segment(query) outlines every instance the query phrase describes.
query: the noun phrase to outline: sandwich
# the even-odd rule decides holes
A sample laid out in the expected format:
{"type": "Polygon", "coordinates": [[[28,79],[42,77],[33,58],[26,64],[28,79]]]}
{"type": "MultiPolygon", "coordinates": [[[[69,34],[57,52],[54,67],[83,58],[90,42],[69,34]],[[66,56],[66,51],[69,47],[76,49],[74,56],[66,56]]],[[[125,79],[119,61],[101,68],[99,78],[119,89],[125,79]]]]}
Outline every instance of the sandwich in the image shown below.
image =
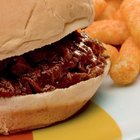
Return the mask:
{"type": "Polygon", "coordinates": [[[45,127],[68,118],[74,114],[79,110],[91,99],[107,74],[109,69],[109,62],[108,57],[104,55],[104,49],[102,44],[96,40],[92,39],[85,34],[84,29],[85,28],[92,23],[94,14],[93,9],[93,0],[65,0],[57,2],[56,0],[29,0],[31,1],[23,0],[16,0],[10,1],[6,0],[2,0],[0,6],[0,134],[7,135],[13,133],[45,127]]]}

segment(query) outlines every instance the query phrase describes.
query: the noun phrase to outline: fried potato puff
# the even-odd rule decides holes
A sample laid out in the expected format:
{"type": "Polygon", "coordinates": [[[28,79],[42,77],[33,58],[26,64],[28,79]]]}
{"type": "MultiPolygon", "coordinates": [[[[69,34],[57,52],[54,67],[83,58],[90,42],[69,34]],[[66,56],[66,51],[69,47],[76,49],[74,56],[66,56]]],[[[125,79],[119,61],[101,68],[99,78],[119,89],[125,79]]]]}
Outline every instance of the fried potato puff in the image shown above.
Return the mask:
{"type": "Polygon", "coordinates": [[[104,53],[104,54],[109,56],[111,61],[111,65],[113,65],[114,62],[115,64],[115,62],[118,57],[119,53],[117,49],[113,46],[108,44],[103,44],[104,48],[106,49],[104,53]]]}
{"type": "Polygon", "coordinates": [[[140,70],[140,52],[139,48],[134,42],[130,36],[124,43],[121,48],[119,54],[119,55],[115,62],[111,67],[110,71],[110,75],[114,82],[119,85],[127,85],[133,83],[138,75],[140,70]]]}
{"type": "Polygon", "coordinates": [[[122,2],[122,0],[107,0],[106,3],[107,1],[107,6],[104,12],[98,19],[99,20],[110,19],[114,19],[114,15],[119,8],[122,2]]]}
{"type": "Polygon", "coordinates": [[[94,3],[95,17],[95,21],[99,16],[100,18],[100,16],[104,11],[107,5],[107,2],[104,0],[95,0],[93,1],[94,3]]]}
{"type": "Polygon", "coordinates": [[[125,22],[128,27],[129,30],[134,40],[140,48],[140,0],[124,0],[121,6],[121,11],[125,22]]]}
{"type": "Polygon", "coordinates": [[[90,26],[86,29],[86,31],[92,38],[96,38],[101,41],[107,44],[118,45],[122,44],[128,37],[129,35],[129,33],[124,23],[124,22],[116,20],[102,20],[100,21],[96,21],[90,26]]]}
{"type": "Polygon", "coordinates": [[[120,9],[119,9],[114,13],[113,18],[115,20],[125,21],[123,19],[123,18],[122,14],[120,9]]]}

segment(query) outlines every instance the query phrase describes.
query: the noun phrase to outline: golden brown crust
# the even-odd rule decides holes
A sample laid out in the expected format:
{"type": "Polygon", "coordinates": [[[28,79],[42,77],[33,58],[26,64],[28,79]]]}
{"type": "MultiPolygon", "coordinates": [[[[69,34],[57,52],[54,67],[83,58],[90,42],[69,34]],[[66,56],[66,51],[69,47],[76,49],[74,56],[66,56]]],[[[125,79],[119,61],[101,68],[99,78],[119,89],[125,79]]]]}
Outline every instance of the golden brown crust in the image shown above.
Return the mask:
{"type": "Polygon", "coordinates": [[[53,0],[12,0],[13,1],[5,0],[1,0],[0,9],[0,60],[13,56],[20,55],[35,49],[59,40],[73,31],[74,31],[79,28],[82,28],[87,26],[92,22],[93,18],[93,4],[90,4],[94,1],[92,0],[65,0],[61,1],[53,0]]]}
{"type": "Polygon", "coordinates": [[[68,88],[62,89],[57,89],[53,91],[46,93],[32,95],[20,96],[9,98],[1,98],[0,101],[0,133],[3,134],[8,134],[12,132],[17,132],[23,130],[25,130],[47,126],[56,122],[64,120],[72,115],[76,112],[93,96],[107,74],[110,66],[110,62],[108,62],[108,64],[105,69],[104,74],[101,75],[96,78],[93,78],[89,80],[81,82],[75,85],[68,88]]]}

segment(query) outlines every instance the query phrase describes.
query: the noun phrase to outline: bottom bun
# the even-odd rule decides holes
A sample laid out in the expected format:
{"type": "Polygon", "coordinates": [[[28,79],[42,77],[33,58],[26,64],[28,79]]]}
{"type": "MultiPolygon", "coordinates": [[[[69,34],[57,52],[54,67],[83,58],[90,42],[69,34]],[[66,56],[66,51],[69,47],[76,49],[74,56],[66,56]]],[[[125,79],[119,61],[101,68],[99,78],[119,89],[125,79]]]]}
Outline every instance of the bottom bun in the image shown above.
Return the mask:
{"type": "Polygon", "coordinates": [[[87,103],[95,93],[97,89],[101,84],[103,80],[106,76],[109,70],[110,64],[108,60],[103,74],[95,78],[90,79],[86,81],[83,81],[79,83],[68,88],[62,89],[57,89],[53,91],[45,93],[30,95],[23,96],[19,96],[8,98],[0,98],[0,134],[8,135],[8,134],[17,132],[27,130],[48,126],[56,122],[58,122],[66,119],[73,115],[87,103]]]}

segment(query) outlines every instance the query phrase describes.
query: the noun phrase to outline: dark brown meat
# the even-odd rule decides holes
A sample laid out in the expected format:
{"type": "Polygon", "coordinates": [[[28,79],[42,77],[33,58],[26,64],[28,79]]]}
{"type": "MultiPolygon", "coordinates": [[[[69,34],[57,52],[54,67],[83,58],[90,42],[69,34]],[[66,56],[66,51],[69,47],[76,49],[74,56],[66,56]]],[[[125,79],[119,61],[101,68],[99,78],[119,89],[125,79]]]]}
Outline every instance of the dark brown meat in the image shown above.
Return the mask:
{"type": "Polygon", "coordinates": [[[19,76],[25,73],[30,73],[28,72],[32,71],[32,68],[31,68],[23,57],[15,57],[13,60],[13,65],[11,67],[11,73],[17,76],[19,76]]]}
{"type": "Polygon", "coordinates": [[[106,63],[106,58],[107,57],[103,56],[104,49],[98,41],[90,39],[88,36],[83,33],[73,32],[73,33],[61,40],[53,44],[31,52],[29,52],[23,55],[6,59],[7,60],[0,61],[0,97],[9,97],[13,96],[30,94],[41,93],[45,91],[49,91],[54,90],[57,88],[65,88],[75,84],[81,81],[89,80],[89,78],[96,77],[100,75],[104,72],[104,68],[106,63]]]}

